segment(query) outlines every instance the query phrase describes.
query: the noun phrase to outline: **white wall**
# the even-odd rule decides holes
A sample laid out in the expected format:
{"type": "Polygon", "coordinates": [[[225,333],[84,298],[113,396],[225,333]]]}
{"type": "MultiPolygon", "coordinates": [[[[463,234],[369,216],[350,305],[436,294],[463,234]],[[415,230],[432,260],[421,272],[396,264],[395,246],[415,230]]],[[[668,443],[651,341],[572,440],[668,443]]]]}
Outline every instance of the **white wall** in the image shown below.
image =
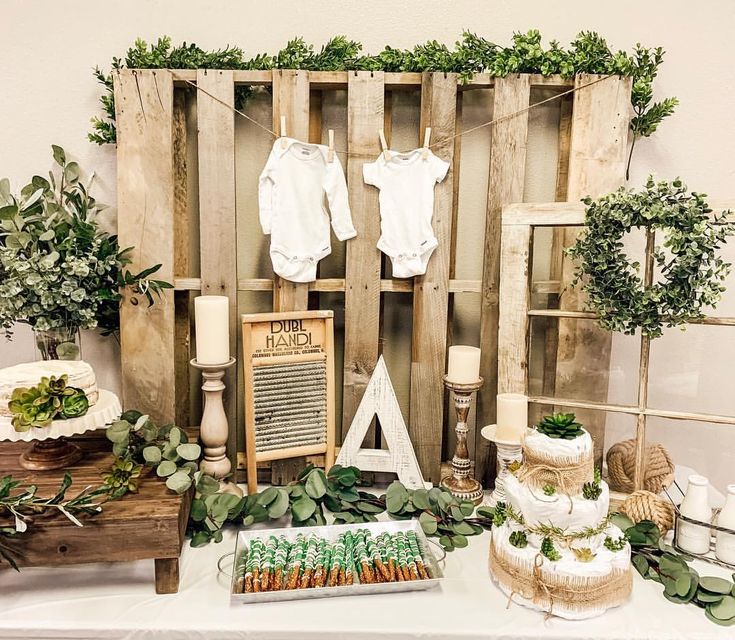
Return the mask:
{"type": "MultiPolygon", "coordinates": [[[[500,43],[507,42],[513,31],[539,28],[546,38],[555,38],[566,44],[581,30],[599,30],[613,47],[630,49],[636,42],[663,46],[668,54],[655,88],[661,96],[678,95],[682,104],[654,138],[639,144],[630,183],[638,186],[650,171],[665,179],[680,175],[695,189],[720,199],[735,198],[733,151],[735,147],[735,67],[732,62],[735,10],[730,0],[709,1],[695,6],[682,0],[661,3],[620,0],[614,3],[462,0],[428,0],[408,2],[334,0],[249,2],[241,0],[113,1],[5,0],[2,4],[3,37],[0,41],[0,173],[15,184],[50,167],[50,143],[60,144],[86,168],[97,172],[97,198],[115,205],[115,148],[98,147],[86,141],[90,115],[96,114],[100,91],[90,72],[95,65],[107,67],[112,56],[122,56],[136,36],[150,41],[164,34],[211,49],[237,43],[249,54],[277,51],[291,36],[300,35],[317,44],[340,32],[363,42],[367,51],[377,51],[387,44],[406,48],[430,38],[451,44],[466,27],[500,43]]],[[[730,389],[735,340],[728,329],[705,328],[665,337],[654,351],[654,387],[651,394],[662,407],[735,413],[735,399],[730,389]]],[[[735,428],[670,425],[652,428],[681,461],[708,472],[719,486],[733,481],[735,428]]],[[[463,254],[458,265],[458,277],[479,278],[481,238],[475,231],[481,228],[486,186],[485,130],[463,142],[463,169],[460,199],[465,226],[459,231],[463,254]]],[[[95,367],[103,385],[119,388],[119,364],[115,344],[86,334],[83,354],[95,367]]],[[[552,166],[539,143],[529,149],[527,200],[548,200],[553,196],[552,166]]],[[[610,399],[624,399],[626,382],[634,379],[635,355],[628,340],[616,338],[610,399]]],[[[11,344],[0,338],[0,366],[34,358],[29,332],[20,329],[11,344]]],[[[477,341],[477,298],[458,300],[456,330],[462,340],[477,341]]],[[[396,326],[392,357],[396,367],[403,368],[408,350],[405,327],[396,326]]],[[[480,96],[465,108],[466,125],[487,120],[486,106],[480,96]]],[[[553,122],[554,111],[532,116],[540,140],[553,122]]],[[[238,208],[252,208],[252,185],[239,185],[238,208]]],[[[735,294],[732,290],[726,303],[728,315],[735,315],[735,294]]],[[[621,435],[631,433],[629,424],[610,420],[621,435]]],[[[396,134],[402,145],[410,145],[411,134],[396,134]]],[[[108,222],[114,228],[114,209],[108,222]]],[[[415,125],[406,117],[407,129],[415,125]]],[[[258,167],[241,174],[250,176],[258,167]]]]}

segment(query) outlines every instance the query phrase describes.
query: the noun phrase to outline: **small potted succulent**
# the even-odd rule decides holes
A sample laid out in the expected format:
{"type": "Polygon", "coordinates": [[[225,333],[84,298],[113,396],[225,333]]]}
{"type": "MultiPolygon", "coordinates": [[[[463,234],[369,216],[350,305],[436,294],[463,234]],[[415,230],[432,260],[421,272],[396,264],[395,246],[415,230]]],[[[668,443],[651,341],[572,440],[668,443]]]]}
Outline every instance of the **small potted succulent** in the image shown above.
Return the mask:
{"type": "Polygon", "coordinates": [[[152,305],[156,294],[173,285],[149,277],[162,266],[156,265],[134,275],[124,268],[130,263],[131,248],[120,248],[117,237],[104,232],[99,226],[97,215],[106,208],[90,195],[91,180],[82,182],[79,164],[67,160],[65,150],[52,144],[56,169],[48,174],[49,179],[36,175],[13,196],[8,179],[0,179],[0,325],[9,339],[14,323],[25,323],[32,327],[42,359],[76,359],[80,357],[78,340],[79,330],[97,328],[105,335],[118,335],[120,288],[131,287],[152,305]]]}
{"type": "Polygon", "coordinates": [[[537,426],[537,431],[553,439],[557,439],[572,440],[582,435],[584,431],[581,424],[577,422],[575,414],[571,413],[556,413],[556,414],[545,416],[537,426]]]}

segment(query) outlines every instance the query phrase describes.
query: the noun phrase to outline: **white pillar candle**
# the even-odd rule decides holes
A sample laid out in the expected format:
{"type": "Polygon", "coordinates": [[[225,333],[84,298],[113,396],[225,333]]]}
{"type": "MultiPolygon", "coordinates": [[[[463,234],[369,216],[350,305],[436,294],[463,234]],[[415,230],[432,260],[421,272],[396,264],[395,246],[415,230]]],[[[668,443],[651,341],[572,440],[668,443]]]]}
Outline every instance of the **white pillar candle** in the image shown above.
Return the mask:
{"type": "Polygon", "coordinates": [[[200,296],[195,298],[196,361],[200,364],[212,365],[226,363],[230,358],[229,333],[229,299],[225,296],[200,296]]]}
{"type": "Polygon", "coordinates": [[[469,346],[458,345],[449,347],[447,379],[451,382],[459,384],[472,384],[477,382],[480,377],[479,373],[480,367],[480,348],[469,346]]]}
{"type": "Polygon", "coordinates": [[[522,394],[506,393],[497,395],[497,418],[496,439],[504,441],[518,443],[528,425],[528,397],[522,394]]]}

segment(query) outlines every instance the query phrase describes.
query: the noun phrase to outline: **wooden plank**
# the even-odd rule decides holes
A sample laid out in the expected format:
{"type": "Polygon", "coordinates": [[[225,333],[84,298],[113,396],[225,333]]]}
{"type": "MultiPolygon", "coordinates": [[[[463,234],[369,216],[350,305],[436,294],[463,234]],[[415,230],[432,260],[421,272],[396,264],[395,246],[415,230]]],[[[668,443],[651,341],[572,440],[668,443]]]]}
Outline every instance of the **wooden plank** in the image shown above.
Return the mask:
{"type": "MultiPolygon", "coordinates": [[[[201,283],[201,294],[227,296],[229,304],[230,354],[237,357],[237,272],[234,114],[217,99],[229,104],[235,99],[232,71],[198,70],[197,85],[207,92],[199,92],[197,106],[201,283]]],[[[223,381],[226,386],[224,405],[229,425],[227,452],[235,468],[237,446],[237,377],[236,368],[232,367],[226,371],[223,381]]]]}
{"type": "MultiPolygon", "coordinates": [[[[289,137],[308,142],[309,137],[310,117],[310,107],[309,72],[305,71],[283,70],[274,70],[272,74],[273,80],[273,130],[280,134],[280,116],[286,116],[286,130],[289,137]]],[[[274,275],[275,288],[273,305],[275,311],[300,310],[308,308],[308,285],[300,283],[295,283],[285,280],[274,275]]]]}
{"type": "MultiPolygon", "coordinates": [[[[273,90],[273,129],[279,133],[281,116],[286,116],[287,136],[305,141],[309,139],[310,129],[310,95],[309,72],[292,70],[274,70],[272,74],[273,90]]],[[[304,310],[308,308],[308,284],[293,283],[274,275],[274,292],[273,305],[274,311],[304,310]]],[[[272,465],[272,484],[284,484],[294,479],[305,465],[305,458],[299,457],[286,460],[274,461],[272,465]]]]}
{"type": "MultiPolygon", "coordinates": [[[[378,359],[379,352],[381,257],[376,245],[380,234],[380,222],[377,190],[363,182],[362,167],[365,162],[373,162],[380,153],[378,130],[384,125],[384,74],[380,72],[351,72],[348,77],[348,144],[347,177],[353,221],[358,236],[349,241],[346,248],[345,329],[343,391],[342,436],[348,431],[378,359]]],[[[374,432],[368,432],[368,438],[374,438],[374,432]]]]}
{"type": "MultiPolygon", "coordinates": [[[[311,71],[311,85],[313,89],[337,89],[347,87],[349,71],[311,71]]],[[[412,90],[420,87],[422,81],[420,72],[386,72],[385,77],[385,87],[390,90],[412,90]]],[[[235,83],[254,86],[267,86],[272,84],[272,72],[267,70],[235,70],[234,75],[235,83]]],[[[556,75],[545,76],[541,74],[522,74],[529,78],[530,86],[535,87],[569,88],[573,86],[573,79],[556,75]]],[[[488,73],[479,73],[473,75],[469,80],[458,85],[458,91],[493,88],[496,78],[488,73]]],[[[188,69],[171,70],[177,83],[196,82],[196,71],[188,69]]]]}
{"type": "MultiPolygon", "coordinates": [[[[494,422],[496,401],[498,368],[498,291],[499,285],[502,207],[509,203],[522,202],[523,195],[528,129],[528,111],[517,116],[500,122],[493,128],[491,147],[483,265],[481,309],[480,343],[482,348],[481,363],[481,375],[484,379],[484,385],[477,395],[477,419],[480,426],[494,422]]],[[[530,98],[530,79],[528,75],[512,75],[495,80],[493,118],[499,118],[528,107],[530,98]]],[[[494,462],[488,442],[482,439],[476,443],[476,464],[475,477],[483,483],[491,478],[494,462]]]]}
{"type": "MultiPolygon", "coordinates": [[[[174,182],[174,279],[186,278],[190,273],[190,249],[191,237],[188,208],[187,159],[187,91],[183,89],[175,89],[173,99],[173,158],[174,182]]],[[[191,294],[187,291],[174,291],[175,313],[175,413],[175,420],[178,425],[191,425],[190,380],[191,370],[189,362],[191,357],[191,343],[190,308],[191,294]]]]}
{"type": "Polygon", "coordinates": [[[502,280],[500,286],[500,306],[502,310],[499,320],[498,355],[498,376],[497,389],[498,393],[516,393],[527,394],[528,384],[528,312],[530,304],[529,285],[531,226],[514,225],[503,228],[501,255],[502,280]]]}
{"type": "MultiPolygon", "coordinates": [[[[324,292],[345,292],[345,278],[321,278],[309,284],[309,291],[324,292]]],[[[414,293],[413,282],[405,279],[380,279],[380,291],[384,293],[414,293]]],[[[238,279],[238,291],[272,291],[274,287],[273,280],[265,278],[255,278],[251,279],[238,279]]],[[[468,279],[449,279],[449,293],[481,293],[481,281],[468,279]]],[[[175,278],[174,283],[175,291],[199,291],[201,286],[199,278],[175,278]]],[[[534,284],[540,293],[548,292],[553,288],[557,293],[559,289],[559,282],[542,281],[534,284]]]]}
{"type": "MultiPolygon", "coordinates": [[[[174,276],[174,198],[173,83],[170,73],[158,70],[116,70],[113,75],[118,136],[118,233],[121,246],[134,246],[130,271],[135,272],[158,263],[162,265],[155,277],[172,283],[174,276]]],[[[135,408],[148,414],[160,424],[174,421],[176,416],[175,370],[175,309],[173,291],[167,290],[153,306],[131,304],[132,293],[126,290],[120,312],[123,404],[128,409],[135,408]]]]}
{"type": "MultiPolygon", "coordinates": [[[[560,115],[559,122],[557,174],[555,200],[559,202],[565,202],[567,198],[568,177],[573,99],[573,95],[568,95],[561,99],[559,106],[560,115]]],[[[543,395],[553,396],[555,392],[556,371],[559,333],[557,323],[551,320],[547,320],[545,329],[544,352],[543,395]]],[[[558,284],[562,276],[564,240],[564,228],[555,228],[552,232],[552,242],[550,254],[549,277],[550,281],[557,281],[556,291],[549,295],[547,302],[547,308],[558,309],[560,288],[558,284]]]]}
{"type": "Polygon", "coordinates": [[[410,405],[408,429],[420,467],[425,477],[435,483],[439,482],[443,425],[444,389],[442,379],[445,369],[448,309],[448,290],[452,236],[454,177],[452,169],[454,157],[454,136],[456,128],[457,83],[455,74],[424,73],[422,84],[420,130],[422,136],[426,127],[431,127],[433,141],[447,140],[443,145],[432,148],[438,157],[451,164],[445,179],[434,187],[434,205],[432,225],[438,245],[430,258],[425,275],[414,277],[410,405]]]}
{"type": "MultiPolygon", "coordinates": [[[[567,199],[575,202],[588,195],[594,197],[612,191],[624,183],[627,145],[631,109],[630,104],[631,78],[612,77],[574,93],[567,199]]],[[[562,396],[603,402],[607,399],[611,342],[612,334],[591,323],[561,320],[559,324],[559,345],[557,359],[556,393],[562,396]]],[[[584,304],[582,290],[570,286],[577,266],[565,256],[562,269],[562,291],[560,302],[560,309],[582,309],[584,304]]],[[[595,441],[596,462],[601,463],[604,440],[605,415],[583,411],[577,417],[589,430],[595,441]]],[[[564,246],[572,246],[576,241],[579,230],[565,230],[564,246]]],[[[576,86],[584,85],[600,77],[580,74],[575,80],[576,86]]]]}

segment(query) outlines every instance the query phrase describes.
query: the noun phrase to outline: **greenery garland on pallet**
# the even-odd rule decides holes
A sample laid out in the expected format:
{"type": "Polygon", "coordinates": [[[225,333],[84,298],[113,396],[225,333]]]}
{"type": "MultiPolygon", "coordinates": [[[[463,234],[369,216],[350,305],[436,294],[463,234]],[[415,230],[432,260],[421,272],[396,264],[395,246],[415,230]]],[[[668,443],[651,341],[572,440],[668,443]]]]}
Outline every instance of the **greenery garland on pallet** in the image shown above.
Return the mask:
{"type": "MultiPolygon", "coordinates": [[[[341,35],[333,37],[318,51],[300,37],[290,40],[284,48],[274,55],[262,54],[248,60],[241,48],[228,46],[221,50],[205,51],[193,43],[173,47],[170,37],[164,36],[149,46],[144,40],[137,39],[124,58],[113,58],[112,68],[229,69],[249,70],[296,69],[319,71],[363,70],[382,70],[388,72],[413,72],[438,71],[459,73],[460,81],[467,82],[475,73],[487,73],[498,78],[513,73],[537,73],[547,76],[557,74],[568,77],[583,73],[631,76],[633,80],[631,100],[635,115],[630,124],[633,135],[632,153],[636,138],[651,136],[662,120],[673,113],[678,101],[674,96],[654,103],[652,86],[665,52],[661,47],[646,48],[637,43],[631,56],[624,51],[612,51],[603,37],[594,32],[580,32],[566,50],[553,40],[544,48],[539,30],[531,30],[526,33],[514,33],[511,46],[501,46],[466,30],[452,48],[433,40],[415,46],[412,50],[387,47],[376,55],[362,54],[362,44],[341,35]]],[[[116,142],[114,96],[111,76],[96,68],[95,75],[107,92],[100,98],[105,117],[93,117],[90,141],[100,144],[116,142]]],[[[241,107],[253,91],[251,87],[236,87],[236,106],[241,107]]]]}
{"type": "Polygon", "coordinates": [[[580,283],[586,295],[586,306],[597,314],[599,324],[607,330],[633,334],[639,329],[650,338],[661,337],[664,327],[676,327],[704,316],[703,309],[716,306],[725,288],[722,284],[730,271],[731,265],[718,256],[718,250],[735,231],[735,224],[725,221],[729,212],[712,216],[704,194],[687,192],[687,187],[679,178],[671,182],[656,182],[650,176],[643,190],[637,191],[623,188],[594,200],[586,198],[586,228],[574,246],[567,253],[579,262],[574,284],[580,283]],[[659,281],[645,287],[639,272],[641,264],[631,262],[623,252],[623,237],[634,228],[665,231],[665,241],[653,253],[654,263],[660,273],[659,281]]]}

